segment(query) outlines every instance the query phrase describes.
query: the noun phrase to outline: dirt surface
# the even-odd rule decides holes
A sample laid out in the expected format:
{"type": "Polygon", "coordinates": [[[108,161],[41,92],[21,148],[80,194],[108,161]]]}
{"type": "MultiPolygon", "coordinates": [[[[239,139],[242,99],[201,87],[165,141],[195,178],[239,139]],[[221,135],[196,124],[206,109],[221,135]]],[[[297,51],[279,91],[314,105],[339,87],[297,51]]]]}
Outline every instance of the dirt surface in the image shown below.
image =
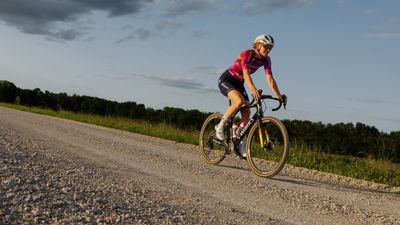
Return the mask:
{"type": "Polygon", "coordinates": [[[235,156],[229,156],[218,166],[209,165],[202,160],[197,147],[145,136],[56,118],[28,113],[0,107],[0,224],[33,224],[37,223],[54,224],[187,224],[394,224],[400,224],[400,188],[362,181],[287,165],[281,173],[272,179],[266,179],[255,176],[248,168],[246,162],[235,156]]]}

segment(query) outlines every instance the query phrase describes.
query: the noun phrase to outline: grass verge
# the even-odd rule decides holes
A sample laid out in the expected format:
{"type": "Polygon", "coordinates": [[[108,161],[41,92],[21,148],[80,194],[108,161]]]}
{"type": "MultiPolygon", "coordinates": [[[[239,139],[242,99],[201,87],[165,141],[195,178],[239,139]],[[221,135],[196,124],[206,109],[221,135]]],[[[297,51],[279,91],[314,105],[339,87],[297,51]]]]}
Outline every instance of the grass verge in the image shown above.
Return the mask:
{"type": "Polygon", "coordinates": [[[350,156],[331,154],[323,152],[319,149],[312,149],[306,146],[297,144],[292,144],[288,163],[296,166],[303,167],[345,176],[380,183],[396,186],[400,186],[400,165],[389,161],[380,159],[378,160],[371,157],[362,158],[350,156]]]}

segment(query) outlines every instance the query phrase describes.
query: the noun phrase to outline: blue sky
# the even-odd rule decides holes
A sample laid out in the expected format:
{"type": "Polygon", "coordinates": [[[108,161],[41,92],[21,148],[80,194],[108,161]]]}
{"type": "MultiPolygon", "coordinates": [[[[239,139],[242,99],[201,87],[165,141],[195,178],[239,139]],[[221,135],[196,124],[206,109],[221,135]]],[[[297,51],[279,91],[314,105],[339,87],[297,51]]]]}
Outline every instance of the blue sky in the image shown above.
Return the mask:
{"type": "MultiPolygon", "coordinates": [[[[274,76],[282,93],[288,94],[288,108],[272,114],[283,119],[296,119],[327,123],[350,122],[361,122],[387,132],[400,130],[400,102],[399,97],[400,71],[399,67],[400,51],[400,1],[394,0],[372,1],[368,0],[187,0],[36,0],[1,0],[0,5],[0,79],[9,80],[19,87],[32,89],[38,87],[52,92],[94,96],[117,101],[134,101],[156,109],[168,106],[211,112],[225,110],[227,101],[218,91],[217,82],[219,75],[228,68],[241,51],[251,47],[252,40],[261,33],[271,34],[275,39],[276,45],[270,54],[274,76]]],[[[267,86],[264,74],[261,69],[252,76],[258,89],[264,89],[264,93],[272,93],[267,86]]]]}

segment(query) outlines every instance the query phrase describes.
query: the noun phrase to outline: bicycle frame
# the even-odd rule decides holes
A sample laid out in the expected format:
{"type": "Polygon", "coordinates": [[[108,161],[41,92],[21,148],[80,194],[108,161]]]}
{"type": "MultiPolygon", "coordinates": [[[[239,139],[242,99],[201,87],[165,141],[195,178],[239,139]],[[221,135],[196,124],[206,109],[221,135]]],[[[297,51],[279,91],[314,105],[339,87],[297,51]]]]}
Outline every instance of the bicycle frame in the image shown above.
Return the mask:
{"type": "Polygon", "coordinates": [[[229,121],[228,124],[228,128],[231,130],[233,124],[233,120],[240,111],[244,109],[257,108],[256,112],[254,114],[247,124],[245,126],[239,133],[239,135],[237,138],[233,139],[231,139],[231,132],[229,132],[229,136],[228,139],[232,140],[235,147],[236,146],[244,139],[244,138],[247,134],[249,130],[250,127],[256,122],[260,124],[262,117],[263,119],[264,112],[261,106],[261,102],[257,102],[257,103],[247,105],[240,108],[237,111],[234,115],[229,121]]]}
{"type": "Polygon", "coordinates": [[[200,132],[199,146],[202,157],[207,163],[217,165],[228,155],[233,151],[242,159],[246,158],[250,168],[257,176],[268,178],[272,177],[279,173],[285,164],[289,153],[289,139],[287,131],[283,123],[278,119],[272,116],[264,115],[267,109],[274,111],[278,110],[282,105],[286,107],[286,96],[282,96],[283,100],[275,98],[270,95],[261,95],[262,90],[259,90],[260,98],[256,100],[254,99],[248,104],[239,108],[227,122],[226,128],[224,133],[225,139],[221,140],[216,137],[216,124],[220,123],[222,117],[224,116],[219,113],[215,113],[209,116],[204,122],[200,132]],[[250,110],[250,108],[256,108],[256,112],[253,113],[248,123],[241,129],[235,137],[232,128],[236,117],[240,110],[250,110]],[[279,102],[279,106],[275,108],[264,102],[263,99],[275,100],[279,102]],[[241,148],[237,148],[243,143],[245,146],[246,156],[242,155],[241,148]],[[266,161],[271,161],[266,164],[262,162],[266,161]]]}
{"type": "MultiPolygon", "coordinates": [[[[241,107],[235,113],[233,117],[232,116],[228,123],[228,128],[229,128],[231,132],[228,132],[228,140],[232,141],[235,147],[242,141],[247,134],[252,125],[257,122],[259,126],[259,137],[261,146],[263,146],[263,132],[261,129],[261,123],[262,119],[264,116],[264,111],[262,107],[262,101],[260,100],[266,99],[270,99],[279,101],[279,105],[278,107],[272,109],[272,111],[274,111],[278,110],[282,106],[282,102],[280,102],[279,99],[275,98],[270,95],[261,95],[260,99],[256,101],[253,97],[252,101],[249,104],[241,107]],[[239,133],[239,137],[238,137],[234,139],[231,138],[232,130],[233,120],[240,111],[244,109],[249,109],[252,108],[257,108],[256,111],[252,117],[246,125],[239,133]]],[[[265,129],[265,136],[268,144],[269,140],[269,131],[265,129]]],[[[260,95],[262,91],[263,90],[259,90],[260,95]]],[[[231,104],[231,102],[229,99],[229,104],[231,104]]],[[[286,107],[285,103],[283,107],[286,107]]]]}

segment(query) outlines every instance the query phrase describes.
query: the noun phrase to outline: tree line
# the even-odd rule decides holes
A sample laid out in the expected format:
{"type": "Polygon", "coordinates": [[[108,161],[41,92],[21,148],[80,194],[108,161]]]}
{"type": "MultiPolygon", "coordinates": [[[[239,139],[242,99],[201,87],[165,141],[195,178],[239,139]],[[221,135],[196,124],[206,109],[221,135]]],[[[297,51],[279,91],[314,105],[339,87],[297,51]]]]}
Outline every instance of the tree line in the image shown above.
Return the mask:
{"type": "MultiPolygon", "coordinates": [[[[199,130],[203,122],[210,113],[171,107],[165,107],[162,109],[154,109],[138,103],[129,101],[122,103],[89,96],[80,96],[75,94],[71,96],[65,93],[52,93],[48,91],[43,92],[38,88],[31,90],[18,88],[13,83],[4,80],[0,82],[0,101],[15,104],[48,108],[56,111],[61,110],[107,116],[123,117],[147,121],[153,123],[165,123],[186,130],[199,130]]],[[[321,122],[316,122],[296,120],[283,120],[284,123],[287,128],[292,143],[304,145],[311,149],[319,149],[324,152],[362,157],[369,156],[386,159],[396,163],[400,163],[400,131],[388,133],[380,132],[377,128],[360,123],[349,123],[325,124],[321,122]]]]}

